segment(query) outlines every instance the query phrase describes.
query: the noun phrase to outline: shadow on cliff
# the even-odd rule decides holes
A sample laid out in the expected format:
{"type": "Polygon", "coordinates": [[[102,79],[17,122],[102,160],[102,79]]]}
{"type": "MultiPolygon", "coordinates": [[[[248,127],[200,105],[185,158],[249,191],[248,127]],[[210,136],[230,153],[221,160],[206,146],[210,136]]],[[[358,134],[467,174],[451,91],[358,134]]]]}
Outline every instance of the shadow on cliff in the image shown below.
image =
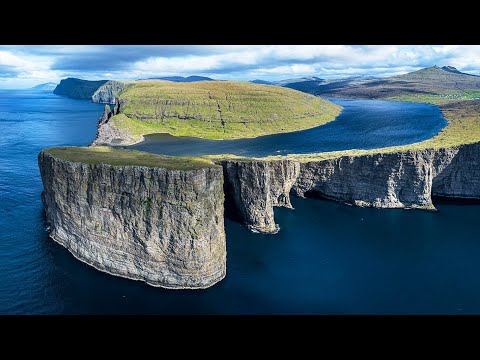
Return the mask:
{"type": "Polygon", "coordinates": [[[223,184],[224,190],[225,199],[224,206],[224,213],[225,217],[233,221],[237,222],[241,224],[245,224],[239,210],[236,205],[232,194],[227,183],[227,181],[224,181],[224,186],[223,184]]]}
{"type": "MultiPolygon", "coordinates": [[[[309,198],[314,199],[321,200],[338,203],[342,203],[341,201],[335,200],[328,197],[323,194],[319,191],[314,189],[313,189],[306,191],[304,194],[305,198],[309,198]]],[[[290,195],[292,195],[296,196],[291,192],[290,195]]]]}
{"type": "Polygon", "coordinates": [[[457,205],[461,206],[468,205],[480,205],[480,199],[470,198],[457,198],[444,196],[432,195],[432,201],[434,205],[457,205]]]}

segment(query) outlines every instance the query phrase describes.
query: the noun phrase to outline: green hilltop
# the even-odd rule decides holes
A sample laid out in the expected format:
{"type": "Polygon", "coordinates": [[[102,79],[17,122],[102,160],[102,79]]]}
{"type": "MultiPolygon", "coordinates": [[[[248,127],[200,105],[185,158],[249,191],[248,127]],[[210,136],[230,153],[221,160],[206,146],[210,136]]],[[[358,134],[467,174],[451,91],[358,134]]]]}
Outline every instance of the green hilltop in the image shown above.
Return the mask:
{"type": "Polygon", "coordinates": [[[169,133],[176,136],[192,136],[213,139],[226,139],[245,138],[277,133],[302,130],[318,126],[333,120],[339,114],[341,107],[321,98],[290,89],[273,86],[231,81],[216,81],[185,83],[162,81],[136,81],[127,85],[119,94],[120,114],[112,117],[108,122],[139,140],[142,135],[156,133],[169,133]]]}

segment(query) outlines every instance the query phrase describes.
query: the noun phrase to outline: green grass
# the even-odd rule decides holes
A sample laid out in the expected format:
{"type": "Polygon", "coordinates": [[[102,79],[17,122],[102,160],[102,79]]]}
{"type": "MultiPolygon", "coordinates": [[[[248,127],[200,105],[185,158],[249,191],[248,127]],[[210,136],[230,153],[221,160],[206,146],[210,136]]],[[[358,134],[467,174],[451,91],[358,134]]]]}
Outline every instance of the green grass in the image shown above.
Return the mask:
{"type": "Polygon", "coordinates": [[[143,135],[155,133],[169,133],[176,136],[192,136],[211,139],[229,139],[254,137],[263,135],[301,130],[319,126],[335,119],[341,110],[341,107],[326,100],[290,89],[280,87],[228,81],[185,83],[177,83],[165,81],[137,81],[123,90],[119,96],[122,103],[120,116],[112,118],[112,123],[138,139],[143,135]]]}
{"type": "Polygon", "coordinates": [[[118,166],[143,166],[148,167],[163,168],[171,170],[193,170],[218,166],[211,161],[203,158],[187,157],[174,157],[157,155],[134,150],[123,150],[100,146],[98,147],[58,147],[45,149],[45,151],[55,157],[69,161],[90,164],[106,164],[118,166]]]}

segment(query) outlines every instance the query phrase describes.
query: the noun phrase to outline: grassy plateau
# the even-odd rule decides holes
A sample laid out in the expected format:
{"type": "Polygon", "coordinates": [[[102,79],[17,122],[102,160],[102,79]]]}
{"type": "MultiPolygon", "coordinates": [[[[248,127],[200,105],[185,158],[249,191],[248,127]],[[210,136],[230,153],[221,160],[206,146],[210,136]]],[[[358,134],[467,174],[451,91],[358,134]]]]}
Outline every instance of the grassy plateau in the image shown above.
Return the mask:
{"type": "Polygon", "coordinates": [[[212,139],[226,139],[247,138],[270,134],[302,130],[318,126],[334,120],[341,110],[341,107],[321,98],[286,88],[242,82],[224,81],[212,81],[189,83],[180,83],[164,81],[136,81],[125,88],[119,95],[121,106],[120,114],[111,118],[110,122],[138,140],[143,135],[155,133],[169,133],[176,136],[191,136],[212,139]]]}
{"type": "Polygon", "coordinates": [[[174,157],[159,155],[133,150],[122,150],[104,146],[96,147],[57,147],[45,149],[46,152],[57,158],[69,161],[90,164],[106,164],[118,166],[139,166],[165,168],[171,170],[193,170],[218,166],[213,163],[209,160],[196,157],[174,157]]]}

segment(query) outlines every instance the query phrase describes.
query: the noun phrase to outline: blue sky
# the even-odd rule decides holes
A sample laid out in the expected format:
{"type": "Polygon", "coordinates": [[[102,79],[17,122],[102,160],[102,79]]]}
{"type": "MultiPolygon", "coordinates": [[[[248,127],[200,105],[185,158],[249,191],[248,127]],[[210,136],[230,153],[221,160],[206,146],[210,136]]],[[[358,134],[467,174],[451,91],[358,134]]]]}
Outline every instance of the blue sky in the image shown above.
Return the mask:
{"type": "Polygon", "coordinates": [[[262,79],[267,80],[277,80],[294,77],[313,76],[328,78],[358,75],[389,76],[417,70],[424,67],[451,65],[462,71],[480,75],[480,46],[455,46],[451,45],[403,46],[295,45],[235,45],[231,46],[219,45],[172,45],[164,46],[126,45],[104,46],[95,45],[43,46],[0,46],[0,88],[24,88],[47,82],[57,82],[66,77],[75,77],[94,80],[99,79],[135,79],[161,76],[182,75],[203,75],[217,79],[240,80],[262,79]]]}

